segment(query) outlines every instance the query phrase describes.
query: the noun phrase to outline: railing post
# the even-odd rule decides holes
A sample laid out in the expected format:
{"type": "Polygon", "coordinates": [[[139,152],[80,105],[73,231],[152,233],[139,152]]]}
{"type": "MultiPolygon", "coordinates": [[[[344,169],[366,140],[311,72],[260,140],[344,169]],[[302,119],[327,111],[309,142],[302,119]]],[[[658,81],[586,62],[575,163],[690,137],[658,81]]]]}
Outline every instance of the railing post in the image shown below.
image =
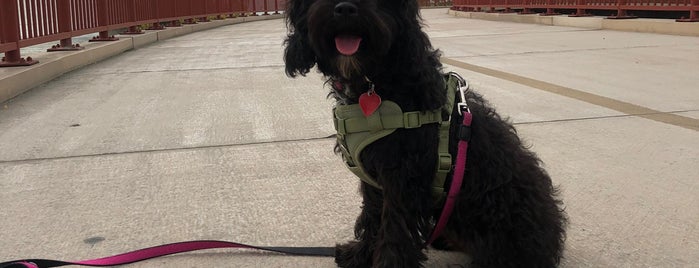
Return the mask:
{"type": "Polygon", "coordinates": [[[216,3],[216,11],[217,15],[215,19],[218,20],[224,20],[225,18],[223,14],[224,14],[223,10],[221,8],[223,2],[220,2],[223,0],[217,0],[216,3]]]}
{"type": "MultiPolygon", "coordinates": [[[[230,0],[233,1],[239,1],[240,3],[240,10],[238,10],[238,13],[234,16],[237,17],[247,17],[246,10],[247,12],[247,0],[230,0]]],[[[234,11],[236,6],[237,8],[237,4],[232,8],[234,11]]]]}
{"type": "Polygon", "coordinates": [[[534,14],[536,13],[531,10],[531,1],[529,0],[525,0],[527,1],[523,1],[523,10],[517,14],[525,15],[530,14],[534,14]]]}
{"type": "Polygon", "coordinates": [[[505,11],[504,9],[503,13],[513,13],[512,8],[511,10],[510,2],[507,0],[505,0],[505,11]]]}
{"type": "Polygon", "coordinates": [[[678,19],[675,21],[680,22],[699,22],[699,0],[691,0],[690,9],[690,14],[689,18],[684,18],[678,19]]]}
{"type": "Polygon", "coordinates": [[[247,11],[248,0],[240,0],[242,4],[242,12],[240,14],[241,17],[246,17],[248,16],[247,11]]]}
{"type": "Polygon", "coordinates": [[[279,11],[279,5],[278,7],[279,0],[275,0],[275,12],[273,14],[277,15],[280,14],[279,11]]]}
{"type": "Polygon", "coordinates": [[[27,66],[39,63],[30,57],[25,58],[21,58],[19,43],[20,37],[19,16],[17,2],[16,0],[0,0],[0,5],[3,7],[0,10],[0,28],[0,34],[3,34],[0,38],[4,43],[14,43],[16,49],[5,52],[5,55],[0,62],[0,67],[23,66],[27,66]]]}
{"type": "MultiPolygon", "coordinates": [[[[189,16],[193,16],[193,10],[192,3],[195,1],[193,0],[189,0],[187,5],[188,9],[185,13],[186,14],[189,16]]],[[[196,18],[187,18],[189,19],[185,19],[183,24],[191,25],[193,24],[197,24],[197,22],[196,18]]]]}
{"type": "Polygon", "coordinates": [[[256,1],[257,0],[252,0],[252,9],[253,9],[251,17],[252,16],[258,16],[257,12],[256,1]]]}
{"type": "Polygon", "coordinates": [[[576,13],[568,16],[571,17],[583,17],[592,16],[592,14],[588,14],[584,8],[585,4],[585,0],[576,0],[576,6],[577,4],[576,13]]]}
{"type": "Polygon", "coordinates": [[[152,13],[154,17],[156,20],[156,22],[152,23],[147,30],[163,30],[164,28],[162,25],[160,20],[163,16],[161,15],[161,11],[159,7],[159,0],[150,0],[154,3],[150,6],[153,8],[152,13]]]}
{"type": "Polygon", "coordinates": [[[636,16],[633,16],[627,15],[625,7],[627,0],[618,0],[617,3],[617,15],[615,16],[608,16],[607,19],[627,19],[636,18],[636,16]]]}
{"type": "Polygon", "coordinates": [[[547,8],[545,13],[542,13],[539,15],[544,16],[549,16],[560,15],[560,13],[555,12],[554,4],[553,1],[555,0],[547,0],[546,3],[547,8]]]}
{"type": "MultiPolygon", "coordinates": [[[[240,12],[237,14],[235,14],[235,9],[237,6],[238,5],[233,3],[234,0],[227,0],[228,2],[228,10],[227,10],[229,19],[230,18],[237,18],[240,13],[240,12]]],[[[241,7],[243,6],[242,1],[240,5],[241,7]]]]}
{"type": "MultiPolygon", "coordinates": [[[[236,5],[233,4],[232,0],[226,0],[227,5],[225,6],[227,7],[226,12],[227,13],[226,17],[229,18],[234,18],[238,17],[238,15],[234,13],[236,5]]],[[[241,5],[242,7],[242,4],[241,5]]]]}
{"type": "Polygon", "coordinates": [[[208,17],[208,1],[206,0],[201,1],[199,2],[203,2],[204,8],[204,16],[199,18],[199,21],[202,22],[210,22],[210,21],[208,17]]]}
{"type": "MultiPolygon", "coordinates": [[[[129,18],[130,22],[135,23],[136,21],[136,5],[135,0],[128,1],[127,8],[129,12],[129,18]]],[[[126,31],[122,32],[120,34],[131,35],[143,34],[145,33],[139,26],[135,25],[134,26],[130,26],[126,31]]]]}
{"type": "MultiPolygon", "coordinates": [[[[109,24],[109,18],[108,20],[109,12],[107,2],[109,0],[97,0],[96,3],[98,23],[98,26],[103,27],[107,27],[109,24]]],[[[120,40],[114,36],[109,36],[108,30],[104,30],[99,32],[99,36],[93,37],[89,42],[113,41],[120,40]]]]}
{"type": "MultiPolygon", "coordinates": [[[[72,31],[71,27],[72,23],[71,12],[71,5],[70,0],[57,0],[56,4],[57,20],[57,24],[59,33],[66,33],[72,31]]],[[[72,44],[72,37],[68,37],[70,38],[61,39],[59,44],[53,46],[49,49],[47,49],[47,52],[64,51],[72,51],[84,49],[78,44],[72,44]]]]}
{"type": "MultiPolygon", "coordinates": [[[[176,17],[180,15],[179,12],[179,6],[181,5],[180,1],[176,0],[158,0],[158,2],[163,1],[167,3],[163,6],[158,5],[159,10],[163,10],[166,6],[168,6],[168,10],[172,11],[164,16],[165,17],[176,17]]],[[[177,20],[168,21],[165,23],[165,27],[181,27],[182,25],[179,19],[175,19],[177,20]]]]}
{"type": "Polygon", "coordinates": [[[268,4],[267,2],[269,1],[265,0],[264,0],[264,4],[263,6],[265,13],[264,11],[263,15],[271,15],[268,12],[268,4]]]}

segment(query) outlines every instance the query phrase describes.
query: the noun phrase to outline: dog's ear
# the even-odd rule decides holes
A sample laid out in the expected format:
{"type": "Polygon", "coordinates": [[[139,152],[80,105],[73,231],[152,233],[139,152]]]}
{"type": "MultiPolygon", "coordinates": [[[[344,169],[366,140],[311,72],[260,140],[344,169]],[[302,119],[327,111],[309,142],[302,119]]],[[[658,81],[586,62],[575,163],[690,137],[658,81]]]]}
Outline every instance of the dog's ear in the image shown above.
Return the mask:
{"type": "Polygon", "coordinates": [[[289,35],[285,41],[286,46],[285,51],[284,58],[287,76],[294,77],[299,74],[303,76],[308,73],[315,64],[316,60],[315,55],[307,40],[306,36],[298,32],[294,32],[289,35]]]}
{"type": "Polygon", "coordinates": [[[287,28],[289,32],[287,38],[284,42],[285,46],[285,50],[284,57],[286,69],[286,74],[291,77],[295,77],[299,74],[303,76],[309,72],[316,62],[316,57],[308,41],[308,30],[306,18],[306,13],[307,9],[305,6],[307,0],[288,0],[286,13],[287,17],[287,28]]]}

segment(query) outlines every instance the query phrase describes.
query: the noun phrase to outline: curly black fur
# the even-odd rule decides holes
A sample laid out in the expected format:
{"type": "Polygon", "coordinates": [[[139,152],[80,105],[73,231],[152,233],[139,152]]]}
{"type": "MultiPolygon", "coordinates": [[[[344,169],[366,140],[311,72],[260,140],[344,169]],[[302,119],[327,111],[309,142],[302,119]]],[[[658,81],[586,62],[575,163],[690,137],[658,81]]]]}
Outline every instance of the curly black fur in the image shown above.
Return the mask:
{"type": "MultiPolygon", "coordinates": [[[[286,73],[290,76],[305,75],[315,66],[325,75],[332,86],[331,95],[341,104],[357,103],[358,97],[373,85],[382,99],[396,102],[405,111],[426,111],[442,107],[446,101],[439,51],[433,49],[427,36],[423,31],[417,2],[409,0],[290,0],[286,11],[289,34],[285,42],[286,73]],[[334,37],[347,34],[362,36],[359,51],[350,56],[342,55],[335,49],[334,37]],[[349,3],[357,9],[352,15],[335,14],[335,7],[340,3],[349,3]]],[[[477,93],[468,93],[469,105],[473,114],[472,135],[463,187],[446,230],[434,245],[438,248],[460,250],[472,255],[474,267],[555,267],[560,261],[564,247],[566,219],[556,190],[536,155],[523,145],[512,125],[504,119],[477,93]]],[[[337,246],[336,262],[342,267],[420,267],[427,258],[423,251],[435,217],[439,215],[442,204],[434,204],[430,190],[437,162],[438,124],[429,124],[415,129],[400,129],[368,146],[361,154],[363,166],[382,185],[383,191],[362,182],[363,207],[355,227],[356,241],[337,246]]],[[[456,138],[450,140],[450,154],[456,155],[456,138]]],[[[450,136],[457,137],[453,130],[450,136]]]]}

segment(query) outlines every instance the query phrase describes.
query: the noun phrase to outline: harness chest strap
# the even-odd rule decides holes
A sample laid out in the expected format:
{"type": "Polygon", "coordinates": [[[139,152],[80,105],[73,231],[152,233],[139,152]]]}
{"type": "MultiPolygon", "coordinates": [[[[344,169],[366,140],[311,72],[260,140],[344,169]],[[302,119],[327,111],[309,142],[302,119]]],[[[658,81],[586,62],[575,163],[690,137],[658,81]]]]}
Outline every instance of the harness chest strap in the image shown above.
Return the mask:
{"type": "Polygon", "coordinates": [[[446,104],[442,108],[430,111],[422,112],[415,111],[411,112],[403,112],[397,104],[391,101],[383,101],[377,111],[365,118],[358,104],[350,105],[339,105],[334,108],[334,125],[337,132],[337,140],[342,152],[343,158],[349,170],[351,171],[363,181],[372,186],[381,189],[380,185],[364,169],[360,160],[361,151],[370,144],[393,133],[396,129],[401,128],[409,129],[418,128],[426,124],[439,124],[439,141],[438,150],[439,156],[433,184],[433,196],[437,199],[441,199],[445,196],[444,184],[452,166],[452,158],[448,151],[450,118],[442,118],[442,114],[451,114],[454,103],[456,83],[450,75],[446,82],[445,93],[448,99],[446,104]]]}

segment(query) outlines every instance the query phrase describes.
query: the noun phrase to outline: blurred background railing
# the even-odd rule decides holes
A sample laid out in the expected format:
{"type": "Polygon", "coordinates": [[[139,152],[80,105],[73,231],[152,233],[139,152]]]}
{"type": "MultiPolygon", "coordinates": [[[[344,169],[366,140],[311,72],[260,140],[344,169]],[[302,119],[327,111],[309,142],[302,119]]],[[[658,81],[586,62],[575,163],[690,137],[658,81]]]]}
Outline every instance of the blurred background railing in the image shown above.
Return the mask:
{"type": "Polygon", "coordinates": [[[128,29],[122,34],[139,34],[144,29],[158,30],[164,27],[178,27],[183,23],[187,24],[214,19],[222,19],[241,16],[251,16],[277,14],[285,8],[286,0],[0,0],[0,53],[4,53],[0,66],[27,66],[38,62],[29,57],[22,59],[20,49],[30,46],[49,42],[60,41],[60,43],[47,50],[54,51],[77,50],[81,49],[80,44],[73,44],[73,37],[94,33],[100,33],[90,42],[118,40],[109,33],[122,29],[128,29]]]}
{"type": "Polygon", "coordinates": [[[558,15],[562,13],[578,16],[603,15],[610,19],[624,19],[640,17],[663,18],[671,18],[676,17],[678,22],[699,22],[699,0],[453,0],[452,9],[461,11],[490,12],[516,12],[523,14],[539,13],[543,15],[558,15]]]}

